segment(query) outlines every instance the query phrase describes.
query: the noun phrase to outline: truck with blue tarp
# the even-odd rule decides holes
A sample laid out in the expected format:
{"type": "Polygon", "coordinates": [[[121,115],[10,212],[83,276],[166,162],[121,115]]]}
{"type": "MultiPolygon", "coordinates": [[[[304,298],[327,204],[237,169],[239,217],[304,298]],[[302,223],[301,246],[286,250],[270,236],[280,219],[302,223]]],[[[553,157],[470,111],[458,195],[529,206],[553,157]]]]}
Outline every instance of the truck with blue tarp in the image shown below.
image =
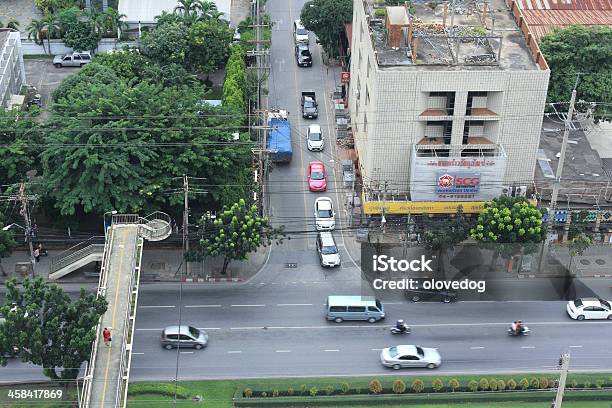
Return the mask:
{"type": "Polygon", "coordinates": [[[291,131],[289,122],[288,121],[288,112],[284,110],[275,110],[268,112],[267,124],[269,129],[266,146],[268,157],[274,162],[290,162],[292,158],[291,131]]]}

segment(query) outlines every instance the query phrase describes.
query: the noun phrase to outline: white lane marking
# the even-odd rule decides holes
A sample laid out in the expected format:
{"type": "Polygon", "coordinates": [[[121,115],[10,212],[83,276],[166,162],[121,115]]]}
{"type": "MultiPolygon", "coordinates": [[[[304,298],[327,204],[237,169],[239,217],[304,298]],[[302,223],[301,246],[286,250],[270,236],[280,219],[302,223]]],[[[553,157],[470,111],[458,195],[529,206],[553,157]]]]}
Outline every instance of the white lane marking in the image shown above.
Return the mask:
{"type": "Polygon", "coordinates": [[[265,304],[253,304],[247,305],[233,304],[230,306],[235,307],[265,307],[265,304]]]}
{"type": "Polygon", "coordinates": [[[177,306],[173,305],[142,305],[138,307],[141,308],[174,308],[177,306]]]}
{"type": "Polygon", "coordinates": [[[285,304],[277,304],[277,306],[311,306],[314,304],[308,303],[289,303],[285,304]]]}
{"type": "MultiPolygon", "coordinates": [[[[139,331],[160,331],[164,329],[162,328],[137,328],[134,330],[139,331]]],[[[221,328],[215,327],[205,327],[203,328],[201,327],[197,329],[204,330],[221,330],[221,328]]]]}
{"type": "Polygon", "coordinates": [[[378,348],[373,348],[370,350],[375,351],[381,351],[384,349],[378,348]]]}
{"type": "Polygon", "coordinates": [[[337,349],[325,349],[324,352],[338,352],[341,350],[337,349]]]}
{"type": "Polygon", "coordinates": [[[277,350],[274,352],[279,353],[289,353],[292,351],[290,350],[277,350]]]}
{"type": "Polygon", "coordinates": [[[581,348],[584,346],[580,345],[571,345],[567,347],[571,348],[581,348]]]}
{"type": "Polygon", "coordinates": [[[180,354],[194,354],[194,352],[192,351],[181,351],[180,354]]]}
{"type": "Polygon", "coordinates": [[[221,305],[186,305],[183,307],[188,308],[219,308],[223,306],[221,305]]]}
{"type": "Polygon", "coordinates": [[[474,347],[470,347],[470,349],[474,350],[485,349],[485,347],[481,346],[476,346],[474,347]]]}
{"type": "Polygon", "coordinates": [[[521,349],[535,349],[535,346],[521,346],[521,349]]]}
{"type": "Polygon", "coordinates": [[[229,351],[226,353],[231,354],[239,354],[243,352],[241,351],[233,350],[235,351],[229,351]]]}
{"type": "Polygon", "coordinates": [[[133,352],[130,354],[135,355],[143,355],[146,353],[142,352],[133,352]]]}

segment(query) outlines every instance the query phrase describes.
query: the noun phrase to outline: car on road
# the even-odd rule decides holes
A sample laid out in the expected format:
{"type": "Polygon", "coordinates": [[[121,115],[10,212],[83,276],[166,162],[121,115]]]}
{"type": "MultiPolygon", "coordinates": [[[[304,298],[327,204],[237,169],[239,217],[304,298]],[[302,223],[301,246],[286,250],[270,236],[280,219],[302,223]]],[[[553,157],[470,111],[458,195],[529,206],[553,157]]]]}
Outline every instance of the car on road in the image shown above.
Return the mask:
{"type": "Polygon", "coordinates": [[[351,320],[366,321],[374,323],[385,318],[385,313],[383,305],[378,299],[370,296],[341,296],[333,295],[328,297],[326,304],[326,314],[327,320],[334,321],[340,323],[346,320],[351,320]]]}
{"type": "Polygon", "coordinates": [[[335,229],[335,214],[332,200],[328,197],[322,197],[315,200],[315,205],[314,203],[315,211],[314,213],[315,217],[315,226],[318,231],[327,231],[335,229]]]}
{"type": "Polygon", "coordinates": [[[312,67],[312,56],[310,52],[307,44],[300,43],[295,46],[295,50],[296,62],[298,66],[303,67],[312,67]]]}
{"type": "Polygon", "coordinates": [[[311,124],[313,125],[309,125],[307,132],[307,146],[308,150],[313,151],[323,151],[324,147],[324,140],[322,134],[320,125],[316,124],[311,124]]]}
{"type": "Polygon", "coordinates": [[[607,319],[612,320],[612,307],[610,302],[606,300],[597,298],[580,298],[569,302],[568,303],[566,309],[569,316],[573,319],[579,320],[592,319],[607,319]]]}
{"type": "Polygon", "coordinates": [[[327,181],[325,166],[322,162],[309,162],[308,173],[308,180],[309,190],[315,192],[322,192],[326,191],[327,181]]]}
{"type": "Polygon", "coordinates": [[[293,29],[294,39],[295,43],[303,43],[308,44],[309,42],[309,31],[305,29],[305,28],[300,20],[295,20],[293,24],[293,29]]]}
{"type": "Polygon", "coordinates": [[[397,346],[386,348],[381,351],[380,358],[383,365],[397,370],[403,368],[420,367],[424,367],[432,369],[440,366],[442,362],[441,357],[436,348],[427,348],[416,345],[397,345],[397,346]]]}
{"type": "Polygon", "coordinates": [[[331,232],[327,231],[317,233],[316,243],[316,247],[320,260],[321,266],[326,267],[330,267],[332,268],[341,264],[340,255],[335,241],[331,232]]]}
{"type": "Polygon", "coordinates": [[[192,326],[184,325],[179,326],[169,326],[162,330],[161,337],[161,343],[164,348],[169,350],[176,347],[201,349],[207,346],[209,337],[205,331],[196,328],[192,326]]]}
{"type": "Polygon", "coordinates": [[[414,302],[425,301],[440,301],[446,303],[454,302],[457,298],[457,292],[452,290],[438,289],[432,288],[426,289],[422,286],[425,281],[432,280],[429,278],[412,278],[414,288],[409,288],[405,290],[406,297],[414,302]]]}
{"type": "Polygon", "coordinates": [[[56,55],[53,60],[53,64],[56,68],[67,67],[81,67],[86,64],[91,62],[92,58],[90,51],[82,51],[80,52],[73,52],[61,55],[56,55]]]}

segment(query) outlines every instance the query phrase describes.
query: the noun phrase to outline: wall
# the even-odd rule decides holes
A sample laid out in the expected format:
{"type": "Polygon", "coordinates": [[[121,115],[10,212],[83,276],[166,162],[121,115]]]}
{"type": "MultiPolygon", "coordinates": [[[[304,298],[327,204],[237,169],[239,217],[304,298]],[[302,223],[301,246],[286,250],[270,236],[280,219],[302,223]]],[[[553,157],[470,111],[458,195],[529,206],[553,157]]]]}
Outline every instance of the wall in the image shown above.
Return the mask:
{"type": "MultiPolygon", "coordinates": [[[[98,47],[95,51],[95,53],[106,52],[113,49],[120,49],[125,46],[136,47],[138,42],[118,42],[114,39],[105,39],[100,40],[98,47]]],[[[33,41],[22,38],[21,43],[22,43],[23,55],[42,55],[47,54],[48,46],[47,41],[45,41],[44,50],[42,45],[38,45],[33,41]]],[[[50,40],[51,50],[51,55],[64,54],[73,51],[72,49],[65,46],[62,40],[50,40]]]]}
{"type": "Polygon", "coordinates": [[[15,32],[7,33],[7,39],[0,51],[0,107],[8,107],[12,95],[16,94],[20,94],[21,86],[26,82],[25,73],[19,38],[19,33],[15,32]]]}

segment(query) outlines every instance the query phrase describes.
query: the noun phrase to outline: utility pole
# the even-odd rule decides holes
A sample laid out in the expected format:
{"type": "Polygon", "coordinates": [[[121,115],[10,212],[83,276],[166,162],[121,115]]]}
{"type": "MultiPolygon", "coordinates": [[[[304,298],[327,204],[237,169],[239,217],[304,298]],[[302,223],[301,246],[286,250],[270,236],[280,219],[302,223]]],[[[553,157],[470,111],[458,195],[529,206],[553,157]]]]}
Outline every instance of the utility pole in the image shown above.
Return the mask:
{"type": "Polygon", "coordinates": [[[29,210],[28,205],[29,198],[25,192],[26,185],[22,182],[20,185],[18,194],[16,198],[17,201],[20,201],[21,207],[20,214],[24,217],[25,227],[25,233],[26,239],[28,243],[30,256],[30,260],[32,267],[32,277],[35,278],[35,267],[36,261],[34,256],[34,252],[32,240],[32,230],[29,210]]]}
{"type": "Polygon", "coordinates": [[[565,386],[569,368],[570,358],[570,353],[565,353],[561,355],[559,362],[561,372],[556,397],[553,403],[551,408],[561,408],[562,406],[563,395],[565,390],[565,386]]]}
{"type": "MultiPolygon", "coordinates": [[[[189,183],[187,175],[183,174],[183,179],[184,204],[183,225],[183,234],[182,238],[183,242],[183,249],[184,257],[189,252],[188,221],[189,214],[188,203],[189,183]]],[[[189,262],[184,259],[185,264],[186,276],[189,276],[189,262]]]]}

